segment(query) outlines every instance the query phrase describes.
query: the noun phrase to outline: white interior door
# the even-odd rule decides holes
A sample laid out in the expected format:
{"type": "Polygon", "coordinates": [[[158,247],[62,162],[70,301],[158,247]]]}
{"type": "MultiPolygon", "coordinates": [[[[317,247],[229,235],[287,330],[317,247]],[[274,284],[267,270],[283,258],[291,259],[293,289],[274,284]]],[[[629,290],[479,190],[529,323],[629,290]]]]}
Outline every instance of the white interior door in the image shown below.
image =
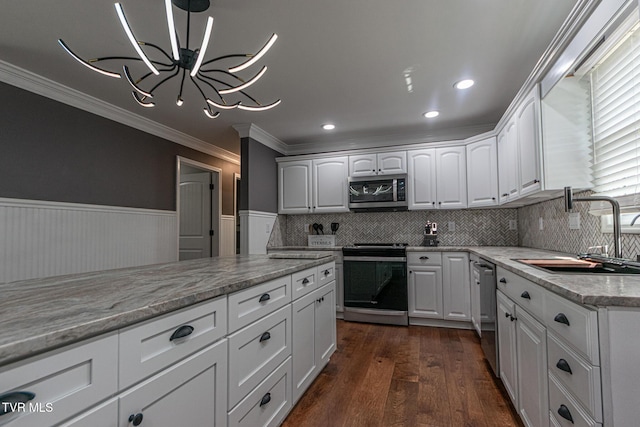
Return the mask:
{"type": "Polygon", "coordinates": [[[208,257],[212,256],[212,239],[210,235],[212,220],[211,214],[212,210],[211,183],[212,177],[217,175],[210,172],[199,172],[201,173],[181,174],[180,179],[180,227],[179,250],[179,259],[184,260],[208,257]]]}

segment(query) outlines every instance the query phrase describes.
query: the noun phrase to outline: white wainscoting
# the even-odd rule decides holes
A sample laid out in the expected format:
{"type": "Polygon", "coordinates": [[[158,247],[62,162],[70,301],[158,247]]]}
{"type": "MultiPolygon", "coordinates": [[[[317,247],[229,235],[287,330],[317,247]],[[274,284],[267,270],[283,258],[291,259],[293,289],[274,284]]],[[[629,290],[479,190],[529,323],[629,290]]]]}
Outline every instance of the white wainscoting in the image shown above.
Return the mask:
{"type": "Polygon", "coordinates": [[[264,212],[258,211],[247,210],[239,212],[240,220],[241,254],[267,254],[266,248],[274,224],[277,217],[277,213],[264,212]]]}
{"type": "Polygon", "coordinates": [[[177,221],[175,212],[143,209],[0,198],[0,283],[26,279],[45,277],[175,261],[177,260],[177,221]]]}
{"type": "Polygon", "coordinates": [[[236,223],[234,215],[221,215],[220,220],[221,227],[220,228],[220,256],[224,256],[235,255],[236,247],[236,223]]]}

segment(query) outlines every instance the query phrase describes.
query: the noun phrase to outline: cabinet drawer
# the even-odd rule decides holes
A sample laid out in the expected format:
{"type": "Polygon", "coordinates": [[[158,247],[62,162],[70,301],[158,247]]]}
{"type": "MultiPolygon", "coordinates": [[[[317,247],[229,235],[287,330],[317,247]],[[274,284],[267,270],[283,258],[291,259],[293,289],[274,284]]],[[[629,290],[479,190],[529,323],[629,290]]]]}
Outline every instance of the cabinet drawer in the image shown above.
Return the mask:
{"type": "Polygon", "coordinates": [[[597,312],[578,305],[548,291],[544,296],[544,323],[567,342],[592,364],[599,365],[598,335],[597,318],[597,312]]]}
{"type": "Polygon", "coordinates": [[[179,310],[147,321],[122,330],[119,335],[119,373],[120,389],[123,389],[157,372],[213,342],[225,336],[227,332],[227,301],[225,296],[213,300],[179,310]],[[177,339],[173,334],[188,333],[190,329],[190,334],[177,339]]]}
{"type": "Polygon", "coordinates": [[[266,427],[277,426],[282,422],[292,405],[291,392],[292,388],[291,357],[290,357],[272,373],[229,413],[228,422],[228,427],[266,427]]]}
{"type": "Polygon", "coordinates": [[[229,333],[233,332],[273,312],[291,302],[291,275],[269,281],[265,283],[231,294],[228,298],[229,322],[229,333]]]}
{"type": "Polygon", "coordinates": [[[318,270],[317,266],[312,268],[297,272],[292,274],[292,299],[294,300],[314,290],[318,287],[318,270]]]}
{"type": "Polygon", "coordinates": [[[34,398],[26,403],[24,407],[16,407],[16,411],[0,416],[0,424],[13,427],[31,427],[50,426],[81,412],[109,396],[117,392],[117,378],[113,371],[117,365],[117,355],[118,340],[116,332],[107,336],[88,341],[81,345],[67,347],[3,367],[0,373],[0,395],[6,396],[2,401],[10,401],[6,393],[23,391],[35,394],[34,398]]]}
{"type": "Polygon", "coordinates": [[[318,273],[318,283],[317,287],[321,287],[330,282],[336,280],[336,275],[335,262],[331,262],[317,267],[318,273]]]}
{"type": "Polygon", "coordinates": [[[499,267],[497,269],[497,287],[521,307],[538,319],[543,320],[543,307],[544,295],[547,291],[538,285],[516,274],[499,267]]]}
{"type": "Polygon", "coordinates": [[[113,427],[118,417],[118,398],[113,398],[103,403],[60,425],[60,427],[81,427],[85,426],[96,427],[113,427]]]}
{"type": "Polygon", "coordinates": [[[227,340],[223,339],[215,344],[197,352],[178,362],[154,376],[131,388],[119,396],[118,427],[130,427],[135,424],[129,421],[132,415],[142,418],[141,426],[224,426],[226,421],[227,355],[227,340]]]}
{"type": "Polygon", "coordinates": [[[555,422],[560,426],[565,427],[588,427],[599,426],[600,424],[593,420],[561,384],[561,383],[551,372],[549,375],[549,406],[551,415],[555,418],[555,422]],[[571,418],[571,421],[566,418],[571,418]]]}
{"type": "Polygon", "coordinates": [[[433,265],[442,265],[442,252],[407,252],[407,265],[410,266],[433,265]]]}
{"type": "Polygon", "coordinates": [[[229,336],[229,409],[233,408],[237,403],[262,381],[291,354],[291,308],[289,305],[229,336]]]}
{"type": "Polygon", "coordinates": [[[584,407],[596,421],[602,421],[600,368],[591,365],[576,353],[563,343],[561,339],[549,332],[547,341],[548,359],[548,364],[549,370],[584,407]]]}

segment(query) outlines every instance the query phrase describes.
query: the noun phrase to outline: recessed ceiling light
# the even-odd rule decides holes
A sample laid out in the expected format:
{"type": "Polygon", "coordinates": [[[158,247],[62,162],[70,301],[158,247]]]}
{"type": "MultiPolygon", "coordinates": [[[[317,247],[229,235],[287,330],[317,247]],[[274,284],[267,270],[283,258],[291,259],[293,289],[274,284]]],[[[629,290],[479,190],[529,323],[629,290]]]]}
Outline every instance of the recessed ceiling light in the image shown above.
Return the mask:
{"type": "Polygon", "coordinates": [[[465,79],[455,83],[454,87],[457,89],[464,90],[462,89],[467,89],[473,86],[475,82],[474,81],[474,80],[469,79],[465,79]]]}
{"type": "Polygon", "coordinates": [[[424,113],[424,117],[429,118],[433,118],[437,117],[440,114],[439,111],[437,111],[433,110],[435,111],[431,111],[424,113]]]}
{"type": "Polygon", "coordinates": [[[329,124],[329,123],[327,124],[323,124],[322,127],[324,130],[331,130],[335,129],[335,125],[333,124],[329,124]]]}

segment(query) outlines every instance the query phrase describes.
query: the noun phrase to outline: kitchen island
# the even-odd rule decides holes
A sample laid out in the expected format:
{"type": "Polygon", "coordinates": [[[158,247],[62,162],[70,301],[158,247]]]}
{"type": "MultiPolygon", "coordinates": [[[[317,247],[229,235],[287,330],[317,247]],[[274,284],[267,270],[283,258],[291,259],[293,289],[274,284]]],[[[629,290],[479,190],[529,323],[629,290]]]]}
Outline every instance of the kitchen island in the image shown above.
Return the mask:
{"type": "Polygon", "coordinates": [[[1,284],[0,320],[4,326],[0,332],[0,424],[10,426],[82,426],[103,427],[140,425],[143,421],[160,426],[191,425],[239,425],[258,416],[277,424],[282,421],[295,402],[328,362],[336,347],[335,306],[335,263],[331,253],[302,253],[219,257],[1,284]]]}

